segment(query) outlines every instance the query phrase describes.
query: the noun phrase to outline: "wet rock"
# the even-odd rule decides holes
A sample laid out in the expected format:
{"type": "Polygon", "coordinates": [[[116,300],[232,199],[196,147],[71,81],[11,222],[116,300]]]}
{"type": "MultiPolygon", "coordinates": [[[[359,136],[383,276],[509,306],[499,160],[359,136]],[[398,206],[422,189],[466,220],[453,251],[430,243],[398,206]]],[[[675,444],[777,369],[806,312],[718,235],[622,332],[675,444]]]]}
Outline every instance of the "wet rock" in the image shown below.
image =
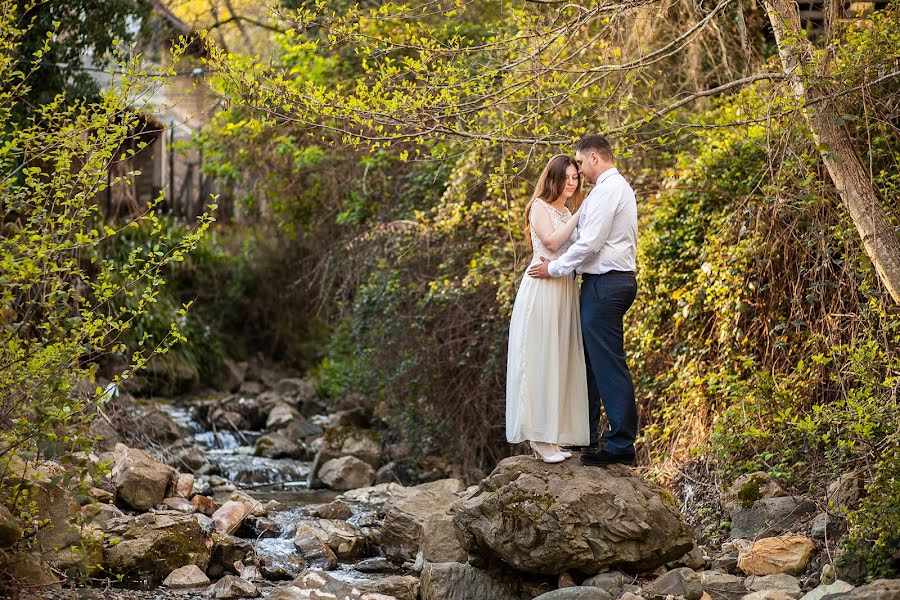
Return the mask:
{"type": "Polygon", "coordinates": [[[145,577],[151,582],[159,582],[176,568],[192,564],[205,571],[210,559],[212,547],[212,538],[202,525],[197,515],[186,515],[174,512],[144,513],[134,518],[125,517],[109,520],[106,529],[107,539],[103,554],[104,569],[111,574],[123,574],[127,581],[139,581],[145,577]]]}
{"type": "Polygon", "coordinates": [[[700,573],[701,585],[704,591],[713,600],[739,600],[750,592],[744,584],[743,578],[718,571],[706,571],[700,573]]]}
{"type": "Polygon", "coordinates": [[[684,567],[670,571],[642,588],[644,593],[649,598],[672,596],[681,596],[689,600],[700,600],[704,592],[699,576],[691,569],[684,567]]]}
{"type": "Polygon", "coordinates": [[[246,419],[241,412],[226,410],[218,407],[211,410],[209,418],[210,423],[213,427],[223,431],[240,431],[252,428],[252,420],[246,419]]]}
{"type": "Polygon", "coordinates": [[[191,499],[191,503],[195,506],[196,511],[210,517],[215,513],[217,506],[215,502],[209,497],[201,495],[196,495],[191,499]]]}
{"type": "Polygon", "coordinates": [[[317,519],[310,521],[302,521],[297,524],[295,535],[295,545],[298,545],[298,541],[310,536],[315,536],[331,549],[338,558],[347,559],[358,557],[363,551],[366,539],[365,534],[356,527],[344,521],[337,520],[317,519]]]}
{"type": "Polygon", "coordinates": [[[832,594],[825,596],[822,600],[856,600],[895,600],[900,597],[900,579],[880,579],[856,588],[843,595],[838,595],[832,594]]]}
{"type": "Polygon", "coordinates": [[[227,574],[234,574],[241,575],[235,565],[255,564],[257,560],[255,550],[249,541],[229,535],[213,533],[213,548],[206,572],[211,578],[217,578],[227,574]]]}
{"type": "Polygon", "coordinates": [[[612,596],[607,592],[599,588],[588,586],[577,586],[571,587],[563,588],[547,592],[537,597],[535,600],[614,600],[612,596]]]}
{"type": "Polygon", "coordinates": [[[464,546],[469,553],[488,558],[499,558],[518,570],[549,574],[572,570],[593,574],[606,568],[619,566],[640,571],[651,570],[685,554],[694,545],[689,530],[671,499],[663,490],[621,465],[587,469],[578,464],[563,463],[550,465],[522,455],[503,460],[489,477],[481,482],[480,492],[460,506],[455,521],[464,546]]]}
{"type": "Polygon", "coordinates": [[[399,569],[395,563],[384,557],[371,557],[363,560],[357,563],[354,568],[359,571],[365,573],[374,573],[395,572],[399,569]]]}
{"type": "Polygon", "coordinates": [[[299,412],[291,405],[283,402],[279,402],[269,412],[265,425],[266,430],[274,431],[285,428],[293,422],[305,420],[299,412]]]}
{"type": "Polygon", "coordinates": [[[232,534],[238,529],[249,512],[243,503],[233,500],[229,500],[213,513],[212,518],[214,531],[223,534],[232,534]]]}
{"type": "Polygon", "coordinates": [[[187,589],[207,586],[210,584],[210,580],[203,571],[195,565],[188,565],[174,570],[169,574],[163,582],[164,586],[175,589],[187,589]]]}
{"type": "Polygon", "coordinates": [[[429,549],[436,555],[447,554],[453,552],[444,552],[448,535],[445,525],[448,519],[452,519],[453,512],[462,504],[462,500],[454,493],[432,485],[432,488],[407,488],[402,495],[389,501],[384,507],[385,517],[383,525],[380,546],[385,556],[399,562],[414,561],[422,544],[425,522],[434,515],[443,515],[444,519],[439,519],[432,522],[432,533],[439,537],[429,549]]]}
{"type": "Polygon", "coordinates": [[[323,542],[321,538],[312,531],[299,531],[299,527],[297,533],[294,537],[293,543],[310,568],[325,570],[334,570],[337,566],[337,557],[328,545],[323,542]]]}
{"type": "Polygon", "coordinates": [[[367,463],[353,456],[345,456],[327,461],[321,467],[318,475],[322,483],[328,488],[341,491],[370,486],[374,479],[374,469],[367,463]]]}
{"type": "Polygon", "coordinates": [[[406,576],[396,575],[372,579],[367,579],[354,581],[353,585],[362,592],[378,594],[395,598],[398,600],[416,600],[418,596],[418,592],[420,584],[418,578],[411,576],[406,576]]]}
{"type": "MultiPolygon", "coordinates": [[[[284,596],[284,600],[304,599],[323,600],[331,599],[352,600],[390,600],[390,596],[369,592],[364,592],[352,584],[336,578],[327,573],[314,571],[306,571],[291,582],[292,589],[296,591],[297,595],[290,595],[291,592],[284,596]]],[[[271,598],[279,599],[274,594],[271,598]]]]}
{"type": "Polygon", "coordinates": [[[596,587],[610,593],[615,599],[622,593],[624,586],[632,581],[632,578],[619,571],[611,571],[596,575],[582,582],[582,586],[587,586],[596,587]]]}
{"type": "Polygon", "coordinates": [[[806,537],[789,535],[778,537],[760,539],[751,546],[740,551],[738,562],[738,568],[748,575],[767,575],[779,573],[797,574],[805,568],[814,549],[814,543],[806,537]]]}
{"type": "Polygon", "coordinates": [[[284,556],[275,557],[264,553],[259,554],[259,565],[260,571],[264,578],[271,581],[279,581],[295,579],[306,568],[306,562],[304,558],[296,553],[292,553],[284,556]]]}
{"type": "Polygon", "coordinates": [[[254,456],[261,456],[269,458],[282,458],[303,459],[306,455],[306,451],[303,445],[291,439],[280,433],[269,433],[263,435],[257,439],[254,451],[254,456]]]}
{"type": "Polygon", "coordinates": [[[352,511],[349,505],[340,500],[334,500],[332,502],[318,506],[314,511],[314,515],[323,519],[342,520],[348,520],[352,515],[352,511]]]}
{"type": "Polygon", "coordinates": [[[190,501],[181,497],[171,497],[163,500],[161,507],[165,510],[167,509],[189,514],[196,512],[196,506],[190,501]]]}
{"type": "Polygon", "coordinates": [[[118,499],[129,507],[141,511],[145,511],[161,503],[165,497],[167,489],[174,483],[176,473],[171,467],[151,457],[143,451],[118,444],[115,451],[116,461],[111,474],[117,493],[118,499]]]}
{"type": "Polygon", "coordinates": [[[310,487],[319,487],[322,482],[320,471],[329,461],[346,456],[352,456],[372,466],[372,477],[369,482],[355,487],[369,486],[374,479],[374,469],[379,466],[381,458],[381,445],[377,431],[340,428],[326,432],[326,436],[321,441],[317,453],[310,470],[309,481],[310,487]]]}
{"type": "Polygon", "coordinates": [[[410,493],[408,488],[399,484],[393,483],[379,484],[374,486],[346,491],[339,498],[347,501],[365,504],[375,507],[381,507],[391,498],[404,496],[410,493]]]}
{"type": "Polygon", "coordinates": [[[251,516],[245,519],[238,531],[237,535],[241,537],[259,539],[277,537],[281,535],[282,531],[281,527],[274,521],[267,517],[261,517],[251,516]]]}
{"type": "Polygon", "coordinates": [[[476,598],[480,600],[514,600],[515,597],[507,586],[495,579],[489,574],[470,565],[458,563],[428,563],[423,570],[420,582],[420,594],[421,600],[468,600],[476,598]]]}
{"type": "Polygon", "coordinates": [[[744,583],[747,588],[754,591],[777,590],[793,598],[798,598],[801,594],[801,587],[798,579],[787,574],[781,573],[772,575],[760,576],[752,575],[746,578],[744,583]]]}
{"type": "Polygon", "coordinates": [[[735,507],[740,506],[748,508],[757,500],[787,496],[780,484],[766,472],[760,471],[739,476],[721,498],[721,504],[723,511],[726,515],[731,513],[735,507]]]}
{"type": "Polygon", "coordinates": [[[208,593],[210,597],[217,599],[254,598],[259,596],[259,591],[253,583],[242,579],[233,575],[227,575],[208,588],[208,593]]]}
{"type": "Polygon", "coordinates": [[[109,520],[114,518],[123,517],[124,513],[119,509],[112,505],[104,503],[88,504],[81,508],[81,513],[83,518],[86,523],[93,523],[103,527],[109,520]]]}
{"type": "Polygon", "coordinates": [[[18,520],[14,518],[10,511],[0,503],[0,548],[13,546],[23,535],[23,531],[18,520]]]}
{"type": "Polygon", "coordinates": [[[195,479],[194,475],[189,473],[182,473],[177,476],[174,488],[174,495],[181,498],[190,499],[193,494],[193,491],[195,479]]]}
{"type": "Polygon", "coordinates": [[[732,513],[731,538],[748,538],[769,537],[797,529],[799,523],[813,514],[817,508],[814,503],[802,497],[793,497],[787,496],[757,500],[751,507],[737,506],[732,513]]]}
{"type": "Polygon", "coordinates": [[[821,585],[802,596],[801,600],[821,600],[828,596],[847,593],[853,590],[854,586],[846,582],[838,580],[831,584],[827,585],[821,585]]]}
{"type": "Polygon", "coordinates": [[[170,464],[180,469],[188,470],[194,473],[201,474],[208,474],[212,472],[213,467],[202,450],[195,445],[187,445],[176,450],[169,461],[170,464]]]}
{"type": "Polygon", "coordinates": [[[161,410],[157,409],[152,409],[144,412],[140,417],[139,423],[142,430],[152,439],[164,445],[171,444],[185,437],[189,433],[176,423],[168,414],[161,410]]]}
{"type": "Polygon", "coordinates": [[[864,481],[862,477],[859,473],[851,472],[843,475],[828,485],[827,490],[827,497],[829,505],[829,509],[840,515],[845,515],[856,506],[865,494],[864,481]]]}

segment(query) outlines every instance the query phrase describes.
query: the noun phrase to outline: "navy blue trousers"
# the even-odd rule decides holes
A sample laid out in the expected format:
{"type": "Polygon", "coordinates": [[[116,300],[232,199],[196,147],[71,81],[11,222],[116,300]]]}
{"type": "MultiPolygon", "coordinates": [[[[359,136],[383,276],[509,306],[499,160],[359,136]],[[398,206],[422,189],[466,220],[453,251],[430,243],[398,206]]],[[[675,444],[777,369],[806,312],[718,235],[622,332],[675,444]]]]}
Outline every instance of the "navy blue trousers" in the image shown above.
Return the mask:
{"type": "Polygon", "coordinates": [[[630,273],[614,272],[601,275],[584,274],[580,294],[581,323],[585,353],[588,389],[590,436],[590,444],[597,445],[601,402],[606,414],[610,430],[604,434],[606,451],[619,454],[633,453],[638,421],[632,378],[626,362],[624,346],[624,316],[633,303],[636,295],[637,287],[635,276],[630,273]]]}

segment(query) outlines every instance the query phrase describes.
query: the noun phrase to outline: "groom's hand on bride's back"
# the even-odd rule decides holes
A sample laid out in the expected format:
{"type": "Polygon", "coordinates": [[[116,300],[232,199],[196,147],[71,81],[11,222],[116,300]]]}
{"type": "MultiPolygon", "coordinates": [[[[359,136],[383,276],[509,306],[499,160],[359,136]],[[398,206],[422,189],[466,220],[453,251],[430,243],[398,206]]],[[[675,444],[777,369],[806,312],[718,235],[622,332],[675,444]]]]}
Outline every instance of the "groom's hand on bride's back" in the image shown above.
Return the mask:
{"type": "Polygon", "coordinates": [[[548,268],[550,261],[543,257],[541,257],[541,263],[531,266],[527,271],[528,275],[534,278],[549,278],[550,276],[548,268]]]}

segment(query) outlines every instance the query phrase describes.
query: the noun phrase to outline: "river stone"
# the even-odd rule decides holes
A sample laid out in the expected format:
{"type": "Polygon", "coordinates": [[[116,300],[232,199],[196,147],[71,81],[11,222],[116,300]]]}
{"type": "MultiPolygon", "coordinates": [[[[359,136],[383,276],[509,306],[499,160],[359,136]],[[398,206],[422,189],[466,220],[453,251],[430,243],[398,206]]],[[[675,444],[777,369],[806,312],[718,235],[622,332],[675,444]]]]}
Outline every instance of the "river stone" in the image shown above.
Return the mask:
{"type": "Polygon", "coordinates": [[[614,600],[612,595],[605,591],[599,588],[591,586],[574,586],[550,591],[541,595],[536,597],[535,600],[614,600]]]}
{"type": "Polygon", "coordinates": [[[802,497],[781,497],[758,500],[749,508],[739,505],[732,512],[731,529],[730,538],[748,538],[769,537],[796,529],[797,524],[814,513],[816,509],[815,503],[802,497]]]}
{"type": "MultiPolygon", "coordinates": [[[[408,489],[409,495],[403,495],[391,500],[384,505],[385,518],[383,523],[380,547],[385,556],[399,562],[415,560],[423,540],[424,529],[426,520],[435,515],[449,516],[463,502],[456,494],[437,486],[429,488],[408,489]]],[[[438,538],[429,543],[429,552],[436,556],[452,555],[455,551],[451,546],[452,542],[447,539],[450,534],[445,527],[446,519],[432,520],[433,532],[438,538]]]]}
{"type": "Polygon", "coordinates": [[[315,516],[326,519],[337,520],[348,520],[352,515],[352,511],[350,507],[347,503],[340,500],[334,500],[332,502],[318,506],[314,511],[315,516]]]}
{"type": "Polygon", "coordinates": [[[337,566],[337,557],[328,545],[324,543],[320,537],[311,531],[307,531],[299,530],[293,539],[293,543],[306,562],[308,566],[315,569],[328,570],[334,570],[337,566]]]}
{"type": "Polygon", "coordinates": [[[701,584],[705,593],[709,595],[712,600],[739,600],[751,592],[745,586],[743,578],[714,570],[715,571],[705,571],[700,573],[701,584]]]}
{"type": "Polygon", "coordinates": [[[191,503],[194,505],[197,512],[210,517],[214,514],[217,508],[216,503],[209,497],[201,495],[196,495],[191,499],[191,503]]]}
{"type": "Polygon", "coordinates": [[[422,571],[420,585],[420,600],[469,600],[473,599],[484,600],[515,600],[515,596],[511,592],[508,587],[496,580],[487,573],[467,564],[455,563],[428,563],[422,571]]]}
{"type": "Polygon", "coordinates": [[[618,597],[622,592],[624,586],[632,581],[632,578],[619,571],[612,571],[598,574],[582,582],[582,586],[587,586],[596,587],[608,592],[614,597],[618,597]]]}
{"type": "Polygon", "coordinates": [[[19,522],[4,505],[0,504],[0,548],[5,547],[9,547],[15,544],[23,535],[23,531],[19,524],[19,522]]]}
{"type": "Polygon", "coordinates": [[[900,579],[881,579],[875,580],[868,584],[856,588],[846,593],[836,594],[830,594],[823,597],[822,600],[859,600],[895,600],[900,597],[900,579]]]}
{"type": "Polygon", "coordinates": [[[364,533],[355,526],[340,520],[317,519],[309,521],[302,521],[298,523],[295,533],[295,544],[300,540],[309,536],[314,536],[318,538],[333,551],[338,558],[348,559],[358,557],[364,548],[366,538],[364,533]]]}
{"type": "Polygon", "coordinates": [[[187,436],[188,432],[176,423],[173,418],[163,411],[158,409],[151,409],[142,414],[139,421],[141,429],[148,434],[150,438],[165,445],[174,443],[187,436]]]}
{"type": "Polygon", "coordinates": [[[827,585],[820,585],[818,586],[801,597],[801,600],[821,600],[827,596],[842,594],[852,591],[854,587],[853,585],[843,581],[839,580],[827,585]]]}
{"type": "Polygon", "coordinates": [[[760,471],[739,476],[721,498],[721,505],[725,514],[730,514],[736,506],[750,507],[758,500],[785,496],[787,495],[779,483],[766,472],[760,471]]]}
{"type": "Polygon", "coordinates": [[[285,458],[300,459],[304,458],[306,451],[302,445],[293,439],[290,439],[279,432],[275,432],[262,435],[256,442],[254,450],[254,455],[270,458],[285,458]]]}
{"type": "Polygon", "coordinates": [[[389,573],[398,571],[398,568],[396,564],[384,557],[379,556],[365,559],[355,564],[354,568],[358,571],[365,573],[382,573],[387,572],[389,573]]]}
{"type": "Polygon", "coordinates": [[[166,578],[163,582],[164,586],[175,589],[182,589],[209,586],[210,580],[200,568],[192,564],[173,570],[166,578]]]}
{"type": "Polygon", "coordinates": [[[105,531],[107,535],[106,545],[103,551],[103,567],[110,574],[123,574],[127,581],[139,581],[146,576],[152,583],[158,583],[174,569],[191,564],[205,571],[209,562],[213,541],[200,522],[201,515],[187,515],[175,512],[144,513],[135,517],[125,517],[109,520],[105,531]]]}
{"type": "Polygon", "coordinates": [[[691,568],[683,567],[668,572],[643,587],[643,592],[648,598],[671,596],[680,596],[690,600],[700,600],[703,594],[703,590],[699,576],[691,568]]]}
{"type": "Polygon", "coordinates": [[[206,572],[211,578],[217,578],[227,574],[240,574],[237,569],[239,565],[256,562],[256,552],[253,546],[249,541],[233,536],[214,533],[213,538],[214,545],[206,572]]]}
{"type": "Polygon", "coordinates": [[[369,579],[357,580],[353,582],[354,587],[365,593],[375,593],[396,598],[398,600],[417,600],[419,587],[420,587],[419,579],[413,576],[392,575],[375,579],[369,579]]]}
{"type": "Polygon", "coordinates": [[[487,558],[499,558],[518,570],[548,574],[558,574],[572,569],[591,575],[610,567],[620,567],[637,571],[651,570],[685,554],[694,545],[689,531],[670,496],[658,486],[647,481],[623,465],[586,469],[579,464],[560,463],[551,465],[524,455],[504,459],[481,484],[479,493],[462,504],[454,520],[464,546],[470,553],[487,558]]]}
{"type": "Polygon", "coordinates": [[[102,527],[111,519],[125,516],[123,512],[113,505],[102,503],[85,504],[81,509],[82,516],[85,522],[90,523],[94,523],[102,527]]]}
{"type": "Polygon", "coordinates": [[[801,587],[798,579],[790,575],[783,573],[760,576],[751,575],[745,579],[744,583],[747,588],[754,591],[777,590],[782,592],[793,598],[798,598],[801,594],[801,587]]]}
{"type": "Polygon", "coordinates": [[[788,535],[779,537],[765,538],[757,541],[751,546],[740,551],[738,561],[738,568],[748,575],[769,575],[779,573],[798,574],[805,568],[815,547],[814,542],[803,536],[788,535]]]}
{"type": "Polygon", "coordinates": [[[145,511],[160,504],[165,497],[167,489],[174,484],[176,473],[173,468],[154,459],[141,450],[130,448],[122,444],[117,444],[115,451],[116,462],[111,474],[119,500],[135,510],[145,511]]]}
{"type": "Polygon", "coordinates": [[[764,590],[756,591],[744,596],[741,600],[794,600],[794,597],[788,595],[783,591],[775,589],[766,589],[764,590]]]}
{"type": "Polygon", "coordinates": [[[382,506],[391,498],[409,495],[409,488],[396,483],[387,483],[368,487],[350,490],[343,493],[337,498],[347,501],[370,505],[377,508],[382,506]]]}
{"type": "MultiPolygon", "coordinates": [[[[343,581],[325,572],[307,570],[291,582],[291,586],[301,594],[297,595],[286,595],[284,599],[289,600],[296,598],[307,600],[390,600],[394,597],[374,592],[364,592],[351,583],[343,581]]],[[[270,600],[278,596],[269,596],[270,600]]]]}
{"type": "Polygon", "coordinates": [[[248,509],[242,502],[235,500],[229,500],[213,513],[212,518],[214,531],[223,534],[232,534],[239,528],[244,519],[248,514],[248,509]]]}
{"type": "Polygon", "coordinates": [[[321,467],[318,475],[323,484],[328,488],[341,491],[370,486],[374,479],[374,470],[371,465],[353,456],[345,456],[325,462],[321,467]]]}
{"type": "Polygon", "coordinates": [[[227,575],[208,588],[208,593],[212,598],[221,599],[248,598],[254,598],[260,595],[258,590],[254,584],[239,577],[232,575],[227,575]]]}
{"type": "Polygon", "coordinates": [[[174,496],[183,498],[190,499],[193,493],[195,478],[193,474],[189,473],[181,473],[178,474],[174,488],[174,496]]]}
{"type": "Polygon", "coordinates": [[[296,420],[303,420],[302,415],[292,406],[286,403],[282,402],[275,405],[269,413],[266,421],[265,428],[270,431],[275,431],[286,427],[296,420]]]}
{"type": "Polygon", "coordinates": [[[181,497],[171,497],[163,500],[161,506],[163,510],[173,510],[189,514],[196,512],[196,506],[190,501],[181,497]]]}
{"type": "Polygon", "coordinates": [[[456,534],[456,529],[453,521],[455,510],[448,511],[437,512],[428,516],[421,525],[422,529],[420,548],[420,552],[423,560],[429,562],[467,562],[467,552],[463,548],[456,534]]]}

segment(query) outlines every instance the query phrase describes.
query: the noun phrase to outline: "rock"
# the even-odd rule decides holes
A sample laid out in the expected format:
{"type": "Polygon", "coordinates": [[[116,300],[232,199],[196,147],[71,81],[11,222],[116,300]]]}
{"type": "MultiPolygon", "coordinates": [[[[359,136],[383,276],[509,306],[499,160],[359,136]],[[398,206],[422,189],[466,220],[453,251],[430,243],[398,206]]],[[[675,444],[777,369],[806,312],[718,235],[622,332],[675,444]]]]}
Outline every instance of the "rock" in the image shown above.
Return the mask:
{"type": "Polygon", "coordinates": [[[551,591],[538,596],[535,600],[614,600],[612,595],[600,588],[588,586],[577,586],[563,588],[551,591]]]}
{"type": "Polygon", "coordinates": [[[428,562],[467,562],[467,552],[463,548],[456,534],[456,530],[453,520],[455,514],[444,511],[428,515],[421,525],[422,531],[420,540],[420,552],[424,560],[428,562]]]}
{"type": "MultiPolygon", "coordinates": [[[[307,570],[291,582],[291,586],[300,594],[295,596],[287,595],[286,599],[291,600],[295,598],[319,600],[337,599],[344,600],[391,600],[393,597],[373,592],[364,592],[353,584],[341,580],[327,573],[307,570]]],[[[276,598],[278,596],[270,596],[269,599],[276,598]]]]}
{"type": "MultiPolygon", "coordinates": [[[[351,456],[369,464],[373,469],[373,481],[374,479],[374,469],[379,466],[382,452],[380,438],[377,432],[366,429],[355,429],[346,427],[328,431],[319,448],[314,461],[310,469],[310,487],[317,487],[320,480],[319,470],[329,461],[340,457],[351,456]]],[[[371,485],[371,481],[366,485],[371,485]]]]}
{"type": "Polygon", "coordinates": [[[286,403],[282,402],[275,405],[269,413],[266,421],[265,428],[270,431],[274,431],[285,428],[293,422],[304,419],[300,413],[292,406],[286,403]]]}
{"type": "Polygon", "coordinates": [[[760,590],[744,596],[741,600],[792,600],[795,598],[788,595],[783,591],[775,589],[766,589],[764,590],[760,590]]]}
{"type": "Polygon", "coordinates": [[[306,569],[306,562],[304,558],[296,553],[288,553],[275,556],[264,553],[259,554],[260,570],[265,579],[272,581],[290,580],[296,577],[306,569]]]}
{"type": "Polygon", "coordinates": [[[295,441],[278,432],[261,435],[256,442],[254,450],[254,455],[270,458],[282,458],[303,459],[306,455],[306,451],[302,444],[295,441]]]}
{"type": "Polygon", "coordinates": [[[196,495],[191,499],[191,503],[195,506],[197,512],[210,517],[214,514],[217,508],[216,503],[209,497],[200,495],[196,495]]]}
{"type": "Polygon", "coordinates": [[[103,483],[110,485],[112,491],[95,487],[91,487],[88,493],[90,497],[100,503],[111,504],[115,503],[115,489],[110,482],[107,481],[103,483]]]}
{"type": "Polygon", "coordinates": [[[255,538],[253,539],[280,537],[283,529],[274,521],[266,517],[260,517],[250,516],[245,519],[238,531],[236,535],[246,538],[255,538]]]}
{"type": "Polygon", "coordinates": [[[118,444],[122,442],[121,436],[105,417],[101,416],[97,416],[91,422],[89,428],[89,434],[96,440],[94,446],[99,450],[112,452],[118,444]]]}
{"type": "Polygon", "coordinates": [[[302,521],[298,523],[295,533],[295,545],[299,546],[297,541],[310,536],[314,536],[318,538],[333,551],[338,558],[348,559],[357,557],[362,553],[365,543],[366,537],[358,528],[344,521],[336,520],[319,519],[311,521],[302,521]]]}
{"type": "Polygon", "coordinates": [[[804,498],[787,496],[758,500],[749,508],[739,505],[732,511],[732,520],[730,538],[748,538],[769,537],[796,529],[797,524],[815,512],[816,508],[814,503],[804,498]]]}
{"type": "Polygon", "coordinates": [[[114,518],[123,517],[124,513],[119,509],[113,505],[102,503],[88,504],[81,508],[81,513],[83,518],[86,523],[93,523],[103,527],[110,520],[114,518]]]}
{"type": "Polygon", "coordinates": [[[337,557],[328,545],[324,543],[320,537],[314,532],[310,531],[298,531],[293,538],[294,545],[302,556],[310,568],[325,570],[334,570],[337,566],[337,557]]]}
{"type": "Polygon", "coordinates": [[[220,376],[213,381],[216,388],[225,392],[236,392],[240,387],[247,373],[247,364],[245,361],[241,362],[235,362],[228,358],[223,358],[220,376]]]}
{"type": "Polygon", "coordinates": [[[212,598],[221,599],[246,598],[254,598],[259,596],[259,591],[253,583],[242,579],[233,575],[227,575],[208,588],[208,593],[212,598]]]}
{"type": "Polygon", "coordinates": [[[352,515],[352,511],[349,505],[340,500],[336,500],[327,504],[321,505],[316,508],[314,512],[315,516],[326,519],[339,520],[348,520],[352,515]]]}
{"type": "Polygon", "coordinates": [[[185,469],[197,474],[207,474],[211,472],[213,468],[203,451],[195,445],[189,445],[176,450],[169,462],[173,465],[181,469],[185,469]]]}
{"type": "Polygon", "coordinates": [[[799,580],[787,574],[781,573],[771,575],[761,576],[752,575],[746,578],[744,583],[747,588],[754,591],[777,590],[793,598],[798,598],[801,594],[801,588],[799,580]]]}
{"type": "Polygon", "coordinates": [[[688,567],[694,570],[702,570],[706,563],[706,558],[703,551],[699,546],[695,545],[691,550],[680,558],[666,565],[669,568],[688,567]]]}
{"type": "Polygon", "coordinates": [[[152,458],[143,451],[130,448],[118,443],[115,450],[116,462],[111,474],[119,500],[135,510],[144,511],[160,504],[166,496],[166,491],[174,482],[176,472],[169,466],[152,458]]]}
{"type": "Polygon", "coordinates": [[[669,571],[649,584],[643,587],[644,594],[650,598],[670,596],[681,596],[689,600],[700,600],[704,591],[699,577],[691,568],[683,567],[669,571]]]}
{"type": "Polygon", "coordinates": [[[454,553],[452,540],[447,539],[451,534],[446,527],[446,521],[461,504],[462,500],[456,494],[435,486],[429,488],[409,488],[406,493],[386,503],[384,507],[385,517],[382,528],[380,547],[385,556],[399,562],[415,560],[422,542],[425,523],[430,517],[435,516],[431,523],[431,533],[437,537],[429,545],[429,551],[436,556],[454,553]]]}
{"type": "Polygon", "coordinates": [[[833,594],[823,597],[823,600],[836,600],[839,598],[842,600],[895,600],[900,597],[900,579],[881,579],[875,580],[868,584],[856,588],[843,595],[838,596],[833,594]]]}
{"type": "Polygon", "coordinates": [[[128,581],[139,581],[145,577],[152,583],[158,583],[174,569],[192,564],[205,571],[211,555],[212,539],[201,524],[199,515],[186,515],[174,512],[144,513],[136,517],[125,517],[109,520],[106,529],[107,539],[103,554],[104,569],[109,573],[126,575],[128,581]]]}
{"type": "Polygon", "coordinates": [[[396,564],[384,557],[371,557],[363,560],[355,564],[355,569],[364,573],[372,573],[395,572],[399,569],[396,564]]]}
{"type": "Polygon", "coordinates": [[[0,548],[13,546],[23,535],[23,531],[18,520],[14,518],[10,511],[0,503],[0,548]]]}
{"type": "Polygon", "coordinates": [[[827,585],[819,585],[814,589],[802,596],[801,600],[821,600],[827,596],[846,593],[853,590],[854,586],[844,581],[838,580],[831,584],[827,585]]]}
{"type": "Polygon", "coordinates": [[[164,445],[171,444],[178,441],[188,435],[188,432],[176,423],[168,414],[161,410],[157,409],[146,410],[140,417],[139,422],[140,428],[152,439],[164,445]]]}
{"type": "Polygon", "coordinates": [[[416,600],[420,584],[418,578],[411,576],[394,575],[373,579],[355,581],[353,585],[362,592],[369,593],[380,594],[402,600],[416,600]]]}
{"type": "Polygon", "coordinates": [[[420,582],[420,600],[469,600],[473,599],[484,600],[515,600],[515,596],[511,592],[507,586],[496,580],[487,573],[467,564],[453,563],[428,563],[423,570],[420,582]]]}
{"type": "Polygon", "coordinates": [[[557,588],[575,587],[576,585],[574,579],[570,573],[564,573],[559,576],[557,584],[557,588]]]}
{"type": "Polygon", "coordinates": [[[731,575],[716,571],[706,571],[699,574],[704,593],[708,595],[713,600],[739,600],[750,592],[745,586],[742,578],[734,575],[731,575]]]}
{"type": "Polygon", "coordinates": [[[171,497],[163,500],[162,505],[163,509],[167,509],[174,510],[188,514],[196,512],[196,507],[192,502],[182,497],[171,497]]]}
{"type": "Polygon", "coordinates": [[[174,495],[181,498],[190,499],[193,494],[193,490],[195,479],[194,475],[190,473],[182,473],[177,476],[174,488],[174,495]]]}
{"type": "Polygon", "coordinates": [[[721,504],[723,511],[726,515],[731,513],[735,507],[740,506],[748,508],[758,500],[785,496],[787,495],[778,482],[767,473],[762,471],[740,475],[721,498],[721,504]]]}
{"type": "Polygon", "coordinates": [[[382,507],[390,498],[408,495],[410,488],[394,483],[389,483],[385,484],[379,484],[374,486],[346,491],[337,498],[348,501],[365,504],[375,507],[382,507]]]}
{"type": "Polygon", "coordinates": [[[827,490],[827,497],[829,505],[829,509],[840,515],[845,515],[858,504],[865,494],[864,483],[862,476],[859,473],[851,472],[843,475],[828,485],[827,490]]]}
{"type": "Polygon", "coordinates": [[[298,404],[316,396],[314,384],[300,378],[283,378],[275,383],[273,387],[273,391],[283,396],[292,398],[295,403],[298,404]]]}
{"type": "Polygon", "coordinates": [[[322,465],[319,473],[319,477],[324,485],[329,488],[342,491],[370,486],[374,479],[374,469],[367,463],[353,456],[345,456],[340,458],[329,460],[322,465]]]}
{"type": "Polygon", "coordinates": [[[480,492],[461,506],[454,520],[464,546],[469,553],[488,558],[498,557],[518,570],[549,574],[575,570],[591,575],[611,566],[638,571],[651,570],[685,554],[694,545],[689,531],[670,496],[623,465],[587,469],[576,463],[545,464],[523,455],[503,460],[481,484],[480,492]]]}
{"type": "Polygon", "coordinates": [[[229,500],[213,513],[211,517],[213,522],[213,527],[216,532],[223,534],[232,534],[238,529],[248,513],[246,506],[241,502],[233,500],[229,500]]]}
{"type": "Polygon", "coordinates": [[[3,556],[0,565],[3,569],[4,579],[8,577],[16,581],[20,588],[26,587],[35,591],[42,588],[59,588],[60,580],[54,573],[50,565],[43,559],[30,553],[22,552],[3,556]]]}
{"type": "Polygon", "coordinates": [[[210,584],[210,580],[203,571],[196,566],[192,564],[173,570],[166,578],[163,582],[164,586],[175,589],[184,589],[207,586],[210,584]]]}
{"type": "Polygon", "coordinates": [[[400,482],[401,478],[398,474],[398,464],[392,461],[382,466],[376,470],[375,477],[375,484],[381,483],[400,482]]]}
{"type": "MultiPolygon", "coordinates": [[[[625,592],[621,597],[620,595],[619,600],[644,600],[641,596],[631,592],[625,592]]],[[[701,600],[709,600],[708,598],[704,598],[701,600]]]]}
{"type": "Polygon", "coordinates": [[[255,381],[243,381],[239,388],[239,393],[248,396],[257,396],[261,394],[265,391],[265,386],[261,382],[255,381]]]}
{"type": "Polygon", "coordinates": [[[624,585],[631,582],[632,578],[619,571],[611,571],[596,575],[582,582],[582,586],[589,586],[598,588],[608,592],[614,597],[621,595],[624,585]]]}
{"type": "Polygon", "coordinates": [[[787,535],[779,537],[765,538],[758,540],[751,546],[740,551],[738,561],[738,568],[748,575],[767,575],[779,573],[797,574],[804,569],[815,547],[813,542],[804,536],[787,535]]]}
{"type": "Polygon", "coordinates": [[[240,575],[245,563],[253,564],[257,562],[256,552],[253,546],[249,541],[229,535],[213,533],[213,547],[209,563],[206,572],[211,578],[217,578],[227,574],[235,574],[240,575]]]}

